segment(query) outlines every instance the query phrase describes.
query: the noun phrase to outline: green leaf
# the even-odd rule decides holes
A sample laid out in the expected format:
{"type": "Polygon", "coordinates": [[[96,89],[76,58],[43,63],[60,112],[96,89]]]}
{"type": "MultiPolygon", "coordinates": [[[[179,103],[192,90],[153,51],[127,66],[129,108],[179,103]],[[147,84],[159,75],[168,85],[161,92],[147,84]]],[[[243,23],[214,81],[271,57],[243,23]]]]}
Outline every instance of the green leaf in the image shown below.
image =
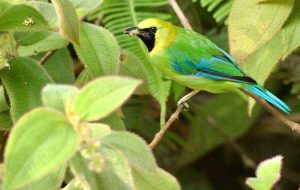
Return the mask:
{"type": "Polygon", "coordinates": [[[148,94],[147,82],[147,78],[146,73],[144,69],[145,69],[143,65],[144,63],[134,54],[127,50],[124,50],[122,53],[125,58],[123,62],[121,63],[120,72],[121,75],[129,76],[135,78],[140,79],[143,81],[142,85],[139,86],[135,92],[135,94],[144,95],[144,94],[148,94]]]}
{"type": "Polygon", "coordinates": [[[71,1],[76,9],[77,13],[80,13],[81,17],[82,17],[93,11],[99,7],[103,2],[103,0],[96,0],[98,1],[92,0],[71,0],[71,1]]]}
{"type": "Polygon", "coordinates": [[[128,162],[121,152],[116,149],[112,147],[109,147],[103,144],[100,149],[100,153],[104,158],[104,167],[101,172],[97,173],[93,172],[88,169],[88,162],[78,154],[71,159],[71,169],[76,178],[80,180],[84,189],[92,189],[111,190],[115,190],[119,189],[126,190],[134,190],[134,185],[130,167],[128,162]]]}
{"type": "Polygon", "coordinates": [[[280,30],[290,14],[293,8],[294,0],[288,0],[284,1],[280,0],[273,0],[272,2],[268,2],[260,4],[258,4],[253,0],[237,0],[233,2],[233,4],[229,19],[229,34],[231,55],[240,63],[243,63],[247,57],[264,45],[268,41],[274,37],[276,33],[280,30]]]}
{"type": "Polygon", "coordinates": [[[223,22],[227,23],[227,18],[229,14],[233,1],[234,0],[200,0],[201,4],[202,7],[206,7],[209,12],[213,12],[213,16],[216,21],[220,23],[221,21],[225,21],[223,22]]]}
{"type": "Polygon", "coordinates": [[[73,84],[75,80],[74,72],[73,67],[73,61],[71,56],[69,52],[66,48],[62,48],[64,49],[60,49],[51,56],[43,65],[46,70],[56,83],[65,84],[73,84]]]}
{"type": "Polygon", "coordinates": [[[300,38],[298,34],[300,33],[300,1],[296,0],[294,6],[293,12],[291,14],[289,18],[283,27],[282,31],[283,45],[284,50],[283,59],[284,59],[294,50],[300,46],[300,38]]]}
{"type": "Polygon", "coordinates": [[[86,23],[81,23],[80,38],[80,45],[75,45],[75,48],[80,58],[83,62],[85,66],[88,70],[92,77],[95,78],[105,74],[114,74],[118,73],[120,63],[119,59],[120,55],[120,49],[116,40],[112,34],[107,30],[101,27],[86,23]]]}
{"type": "Polygon", "coordinates": [[[18,45],[27,46],[38,42],[44,39],[51,34],[49,33],[51,32],[14,32],[14,36],[13,34],[15,40],[18,45]]]}
{"type": "Polygon", "coordinates": [[[112,131],[108,125],[100,123],[88,123],[87,125],[90,130],[91,130],[93,140],[94,139],[98,139],[103,137],[109,135],[112,131]]]}
{"type": "Polygon", "coordinates": [[[270,190],[280,178],[281,176],[280,172],[282,165],[282,161],[283,157],[280,155],[267,160],[261,162],[258,166],[256,170],[256,177],[248,178],[247,177],[246,184],[248,185],[254,189],[257,190],[270,190]]]}
{"type": "Polygon", "coordinates": [[[155,160],[150,149],[144,140],[143,140],[139,137],[131,133],[125,132],[115,132],[111,134],[106,136],[102,139],[102,142],[113,146],[119,150],[125,155],[128,160],[130,164],[136,168],[137,167],[147,171],[154,171],[158,168],[157,167],[155,160]]]}
{"type": "Polygon", "coordinates": [[[6,90],[10,100],[12,118],[14,122],[23,114],[28,111],[36,107],[41,105],[41,96],[40,98],[41,89],[47,84],[52,82],[52,80],[46,72],[43,67],[37,64],[34,60],[26,58],[18,57],[19,58],[14,58],[9,61],[10,67],[6,69],[0,70],[0,77],[6,90]]]}
{"type": "Polygon", "coordinates": [[[34,182],[44,177],[48,174],[54,171],[68,161],[76,151],[79,144],[79,136],[66,119],[63,114],[54,110],[46,108],[38,108],[24,115],[16,124],[12,130],[6,148],[4,156],[4,170],[3,189],[9,190],[12,189],[17,189],[34,182]]]}
{"type": "Polygon", "coordinates": [[[21,46],[18,48],[18,52],[19,56],[30,56],[35,55],[40,52],[44,52],[53,50],[60,49],[66,47],[69,43],[65,38],[58,33],[54,32],[52,33],[44,39],[33,44],[25,46],[21,46]]]}
{"type": "MultiPolygon", "coordinates": [[[[36,9],[42,16],[46,19],[53,31],[57,30],[57,17],[53,6],[51,3],[39,1],[27,1],[23,3],[25,3],[36,9]]],[[[18,44],[23,46],[27,46],[35,43],[40,41],[40,40],[44,39],[52,33],[49,32],[14,32],[14,37],[18,44]]]]}
{"type": "Polygon", "coordinates": [[[25,187],[20,188],[23,190],[44,190],[55,190],[59,189],[62,184],[66,170],[66,166],[64,164],[63,166],[55,170],[49,174],[37,181],[25,186],[25,187]]]}
{"type": "Polygon", "coordinates": [[[263,46],[257,50],[257,51],[250,55],[242,66],[243,70],[250,76],[256,80],[259,84],[263,85],[266,80],[271,72],[274,68],[282,56],[283,49],[281,37],[281,32],[279,31],[274,37],[263,46]]]}
{"type": "Polygon", "coordinates": [[[4,111],[0,112],[0,130],[9,130],[12,126],[12,122],[10,117],[10,113],[9,110],[4,111]]]}
{"type": "Polygon", "coordinates": [[[56,13],[56,14],[58,18],[59,28],[63,35],[74,44],[79,44],[79,23],[75,9],[71,2],[68,0],[52,0],[56,13]]]}
{"type": "Polygon", "coordinates": [[[155,172],[147,172],[143,170],[138,169],[134,169],[133,172],[134,180],[136,188],[136,190],[162,190],[160,189],[169,190],[179,190],[181,189],[179,184],[177,180],[172,176],[163,170],[158,168],[155,172]]]}
{"type": "Polygon", "coordinates": [[[115,112],[111,114],[105,118],[104,118],[102,122],[108,125],[114,130],[126,130],[124,122],[122,118],[115,112]]]}
{"type": "Polygon", "coordinates": [[[41,14],[36,10],[30,6],[22,4],[18,4],[11,7],[5,11],[0,15],[0,31],[46,31],[50,29],[50,28],[49,24],[41,14]]]}
{"type": "Polygon", "coordinates": [[[102,77],[104,78],[97,79],[91,82],[84,87],[76,97],[73,103],[74,111],[82,120],[89,121],[100,119],[105,117],[115,110],[125,102],[140,83],[140,81],[123,77],[102,77]]]}
{"type": "Polygon", "coordinates": [[[12,4],[7,0],[3,0],[1,1],[0,2],[0,15],[6,10],[12,6],[12,4]]]}
{"type": "Polygon", "coordinates": [[[69,105],[74,98],[79,92],[79,89],[73,86],[67,85],[57,85],[49,84],[51,85],[46,85],[42,90],[42,101],[44,105],[63,112],[64,114],[66,107],[65,109],[66,105],[69,105]]]}
{"type": "Polygon", "coordinates": [[[56,30],[58,26],[58,19],[56,15],[55,10],[53,5],[47,1],[43,2],[44,1],[26,1],[26,4],[31,6],[35,8],[47,21],[50,25],[52,29],[56,30]]]}

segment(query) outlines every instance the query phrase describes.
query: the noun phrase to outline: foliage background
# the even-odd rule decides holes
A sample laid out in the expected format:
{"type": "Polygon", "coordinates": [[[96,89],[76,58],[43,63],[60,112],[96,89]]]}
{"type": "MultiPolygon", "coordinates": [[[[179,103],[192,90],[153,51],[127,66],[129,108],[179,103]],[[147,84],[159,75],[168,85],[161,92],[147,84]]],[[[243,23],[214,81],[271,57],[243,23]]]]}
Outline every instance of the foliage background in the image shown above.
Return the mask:
{"type": "MultiPolygon", "coordinates": [[[[114,130],[128,130],[141,136],[149,143],[164,121],[176,108],[176,102],[187,90],[163,77],[151,64],[146,50],[142,43],[123,34],[124,28],[135,25],[144,18],[156,17],[168,20],[180,26],[179,20],[167,0],[70,0],[71,6],[65,1],[57,1],[55,9],[48,1],[0,0],[0,76],[1,80],[0,97],[0,118],[2,157],[9,131],[19,118],[30,110],[42,105],[41,90],[46,84],[69,84],[81,87],[94,78],[112,74],[130,76],[144,81],[122,108],[100,121],[107,124],[114,130]],[[33,18],[34,24],[28,28],[24,23],[24,19],[33,18]],[[5,12],[11,5],[20,8],[14,12],[5,12]],[[46,54],[51,55],[42,65],[38,64],[46,54]],[[56,11],[62,8],[63,15],[56,16],[56,11]],[[67,7],[76,9],[76,14],[70,10],[66,11],[67,7]],[[13,18],[7,23],[8,18],[13,18]]],[[[283,163],[282,177],[275,189],[297,189],[300,185],[300,167],[299,163],[300,151],[300,137],[286,128],[259,106],[255,106],[250,117],[248,114],[254,105],[252,101],[247,102],[235,94],[214,95],[203,92],[189,101],[190,107],[165,135],[161,142],[154,150],[155,157],[159,166],[175,176],[183,189],[189,190],[200,189],[248,189],[245,183],[246,177],[255,175],[255,166],[261,161],[279,154],[284,157],[283,163]]],[[[296,0],[197,0],[191,1],[179,0],[178,3],[194,30],[207,36],[220,46],[231,53],[247,73],[269,89],[290,105],[293,111],[288,117],[300,123],[300,69],[299,65],[300,57],[299,47],[300,43],[300,3],[296,0]]],[[[70,163],[80,163],[80,158],[76,158],[70,163]]],[[[109,151],[104,148],[102,154],[107,155],[109,151]]],[[[64,179],[65,184],[71,181],[64,179]]]]}

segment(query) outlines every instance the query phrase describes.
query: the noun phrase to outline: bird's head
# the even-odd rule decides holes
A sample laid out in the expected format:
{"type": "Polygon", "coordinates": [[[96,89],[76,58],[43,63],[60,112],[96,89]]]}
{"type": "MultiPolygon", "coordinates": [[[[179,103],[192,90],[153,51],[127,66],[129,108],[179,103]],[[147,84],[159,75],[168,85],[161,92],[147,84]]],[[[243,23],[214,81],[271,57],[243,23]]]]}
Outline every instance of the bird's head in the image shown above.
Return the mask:
{"type": "Polygon", "coordinates": [[[160,45],[158,44],[162,44],[164,43],[170,38],[170,34],[175,30],[175,26],[170,23],[166,21],[154,18],[149,18],[142,21],[136,26],[125,29],[124,33],[132,36],[136,36],[140,38],[144,43],[147,47],[149,52],[151,52],[154,48],[155,47],[160,45]]]}

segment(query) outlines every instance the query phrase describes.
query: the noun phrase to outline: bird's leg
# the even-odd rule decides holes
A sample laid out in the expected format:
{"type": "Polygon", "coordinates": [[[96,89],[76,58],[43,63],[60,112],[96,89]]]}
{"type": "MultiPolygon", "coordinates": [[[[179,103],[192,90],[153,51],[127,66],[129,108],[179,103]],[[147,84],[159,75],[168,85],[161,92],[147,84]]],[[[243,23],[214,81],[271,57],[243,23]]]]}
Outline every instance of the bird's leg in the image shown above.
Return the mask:
{"type": "Polygon", "coordinates": [[[195,90],[191,92],[184,96],[177,102],[177,106],[181,105],[182,103],[184,105],[187,110],[189,106],[186,102],[188,100],[200,91],[201,90],[195,90]]]}

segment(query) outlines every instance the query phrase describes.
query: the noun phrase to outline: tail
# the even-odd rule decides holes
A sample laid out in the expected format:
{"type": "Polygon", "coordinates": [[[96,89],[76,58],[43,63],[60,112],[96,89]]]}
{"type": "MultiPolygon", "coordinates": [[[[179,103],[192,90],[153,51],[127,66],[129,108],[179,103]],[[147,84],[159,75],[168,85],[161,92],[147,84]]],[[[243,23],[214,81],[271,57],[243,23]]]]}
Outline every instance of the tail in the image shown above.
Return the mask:
{"type": "Polygon", "coordinates": [[[262,86],[258,84],[248,84],[244,86],[244,89],[252,93],[253,93],[262,98],[274,106],[286,113],[290,113],[291,111],[291,110],[287,104],[286,104],[269,91],[267,90],[262,86]]]}

